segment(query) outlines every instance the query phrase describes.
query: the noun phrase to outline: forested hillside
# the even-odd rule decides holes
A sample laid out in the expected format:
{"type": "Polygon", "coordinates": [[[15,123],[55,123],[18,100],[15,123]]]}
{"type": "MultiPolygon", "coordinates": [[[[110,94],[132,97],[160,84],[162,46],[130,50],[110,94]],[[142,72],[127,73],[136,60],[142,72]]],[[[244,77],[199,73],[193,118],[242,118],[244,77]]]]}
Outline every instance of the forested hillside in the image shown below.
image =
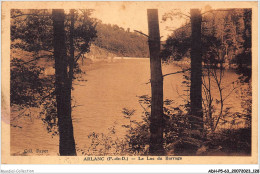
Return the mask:
{"type": "MultiPolygon", "coordinates": [[[[216,61],[216,58],[228,67],[232,67],[236,69],[238,73],[248,77],[247,80],[251,78],[251,17],[252,13],[250,9],[233,9],[225,10],[221,9],[215,10],[209,9],[203,14],[202,21],[202,53],[204,64],[208,61],[216,61]]],[[[163,59],[168,60],[170,59],[175,60],[180,60],[186,57],[190,58],[191,23],[187,23],[174,31],[170,37],[169,37],[164,45],[164,48],[161,55],[163,59]]]]}
{"type": "Polygon", "coordinates": [[[104,24],[99,21],[96,27],[97,31],[97,36],[96,40],[94,44],[99,47],[107,50],[119,56],[134,57],[147,57],[149,56],[148,49],[148,45],[147,38],[144,36],[140,34],[134,32],[130,32],[130,29],[125,30],[125,29],[116,25],[106,24],[104,24]]]}

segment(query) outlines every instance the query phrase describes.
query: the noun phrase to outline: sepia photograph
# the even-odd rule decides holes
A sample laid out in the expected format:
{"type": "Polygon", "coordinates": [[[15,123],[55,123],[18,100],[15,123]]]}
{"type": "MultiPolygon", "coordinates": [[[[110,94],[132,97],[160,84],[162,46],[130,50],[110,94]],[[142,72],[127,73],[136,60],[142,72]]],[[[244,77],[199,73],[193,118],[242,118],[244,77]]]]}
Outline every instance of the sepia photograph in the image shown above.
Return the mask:
{"type": "Polygon", "coordinates": [[[251,2],[199,2],[195,3],[187,2],[75,2],[71,4],[63,2],[42,2],[20,3],[8,2],[2,4],[2,51],[7,50],[2,59],[2,140],[2,163],[33,163],[34,159],[50,163],[47,159],[59,158],[59,163],[67,163],[63,156],[70,158],[78,157],[70,163],[158,163],[189,163],[198,164],[211,162],[225,163],[225,157],[228,163],[257,163],[258,123],[257,106],[258,84],[257,35],[257,3],[251,2]]]}

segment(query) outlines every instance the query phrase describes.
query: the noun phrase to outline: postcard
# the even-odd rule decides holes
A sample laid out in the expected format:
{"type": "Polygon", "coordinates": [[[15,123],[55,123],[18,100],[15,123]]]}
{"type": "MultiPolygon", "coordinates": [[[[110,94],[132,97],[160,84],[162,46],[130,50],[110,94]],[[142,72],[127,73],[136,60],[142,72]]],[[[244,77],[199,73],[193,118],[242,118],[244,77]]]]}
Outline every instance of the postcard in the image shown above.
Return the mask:
{"type": "Polygon", "coordinates": [[[2,2],[2,108],[1,112],[2,150],[2,164],[258,164],[258,40],[258,2],[247,2],[225,1],[221,2],[157,1],[114,1],[44,2],[24,1],[14,2],[2,2]]]}

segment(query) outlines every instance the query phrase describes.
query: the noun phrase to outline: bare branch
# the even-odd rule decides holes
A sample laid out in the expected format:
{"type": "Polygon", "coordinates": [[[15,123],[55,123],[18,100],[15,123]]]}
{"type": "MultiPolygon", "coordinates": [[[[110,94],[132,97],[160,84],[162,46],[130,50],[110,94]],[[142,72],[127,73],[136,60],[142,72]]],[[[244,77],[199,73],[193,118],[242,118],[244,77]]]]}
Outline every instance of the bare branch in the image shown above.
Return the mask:
{"type": "Polygon", "coordinates": [[[231,11],[240,10],[244,10],[242,9],[220,9],[216,10],[210,10],[203,13],[201,14],[203,15],[207,13],[210,13],[224,11],[231,11]]]}
{"type": "Polygon", "coordinates": [[[224,101],[233,93],[233,91],[242,86],[242,84],[236,87],[233,86],[233,88],[229,93],[228,95],[227,93],[227,96],[223,98],[223,102],[224,101]]]}
{"type": "Polygon", "coordinates": [[[80,50],[82,51],[75,57],[75,63],[76,63],[85,51],[84,50],[80,50]]]}
{"type": "Polygon", "coordinates": [[[177,16],[181,17],[184,16],[188,18],[189,20],[191,16],[188,15],[183,13],[179,10],[178,9],[174,9],[164,15],[163,20],[167,20],[165,19],[170,18],[172,21],[173,19],[172,15],[173,16],[177,16]],[[169,15],[171,16],[166,16],[169,15]]]}
{"type": "MultiPolygon", "coordinates": [[[[176,74],[181,73],[183,73],[190,70],[190,68],[185,70],[184,70],[171,73],[167,74],[166,74],[162,76],[163,78],[167,76],[176,74]]],[[[151,83],[151,79],[148,81],[150,82],[144,83],[147,84],[151,83]]]]}
{"type": "Polygon", "coordinates": [[[192,69],[189,69],[191,68],[184,70],[171,73],[163,75],[163,77],[164,77],[175,74],[182,73],[183,73],[192,69]]]}
{"type": "Polygon", "coordinates": [[[141,106],[142,107],[145,112],[145,113],[149,113],[146,109],[141,103],[139,100],[140,107],[141,106]]]}
{"type": "Polygon", "coordinates": [[[137,30],[133,30],[136,32],[149,38],[149,36],[148,35],[143,33],[143,32],[137,30]]]}
{"type": "MultiPolygon", "coordinates": [[[[184,96],[188,96],[184,94],[182,95],[180,94],[177,86],[176,87],[176,91],[179,97],[183,99],[183,101],[187,101],[188,100],[183,97],[184,96]]],[[[173,87],[172,86],[172,88],[173,88],[173,87]]]]}
{"type": "Polygon", "coordinates": [[[41,55],[43,56],[36,57],[33,59],[29,61],[22,63],[22,65],[24,65],[30,63],[34,61],[36,61],[42,58],[45,58],[52,57],[52,55],[41,55]]]}
{"type": "Polygon", "coordinates": [[[21,14],[19,15],[11,16],[11,18],[15,18],[23,16],[52,16],[50,15],[46,15],[32,14],[21,14]]]}
{"type": "Polygon", "coordinates": [[[52,92],[45,96],[41,99],[42,101],[49,97],[53,97],[53,96],[55,93],[55,91],[52,92]]]}

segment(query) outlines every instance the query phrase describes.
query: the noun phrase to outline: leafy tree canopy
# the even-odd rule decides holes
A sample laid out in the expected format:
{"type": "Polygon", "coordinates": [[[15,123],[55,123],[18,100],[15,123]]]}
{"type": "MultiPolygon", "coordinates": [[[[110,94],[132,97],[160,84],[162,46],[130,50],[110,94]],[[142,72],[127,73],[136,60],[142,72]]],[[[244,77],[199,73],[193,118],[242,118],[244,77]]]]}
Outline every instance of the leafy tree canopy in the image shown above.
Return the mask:
{"type": "MultiPolygon", "coordinates": [[[[218,63],[226,63],[229,67],[233,67],[236,71],[245,81],[249,81],[251,77],[251,65],[252,61],[251,54],[251,29],[252,13],[251,9],[230,9],[224,10],[221,9],[217,10],[209,10],[203,14],[202,25],[202,53],[203,61],[206,63],[214,64],[216,67],[218,63]]],[[[190,47],[191,28],[189,22],[181,27],[175,30],[163,46],[164,48],[161,53],[162,60],[180,60],[185,57],[189,57],[190,47]]],[[[169,15],[176,15],[180,14],[171,13],[164,16],[169,18],[169,15]]]]}

